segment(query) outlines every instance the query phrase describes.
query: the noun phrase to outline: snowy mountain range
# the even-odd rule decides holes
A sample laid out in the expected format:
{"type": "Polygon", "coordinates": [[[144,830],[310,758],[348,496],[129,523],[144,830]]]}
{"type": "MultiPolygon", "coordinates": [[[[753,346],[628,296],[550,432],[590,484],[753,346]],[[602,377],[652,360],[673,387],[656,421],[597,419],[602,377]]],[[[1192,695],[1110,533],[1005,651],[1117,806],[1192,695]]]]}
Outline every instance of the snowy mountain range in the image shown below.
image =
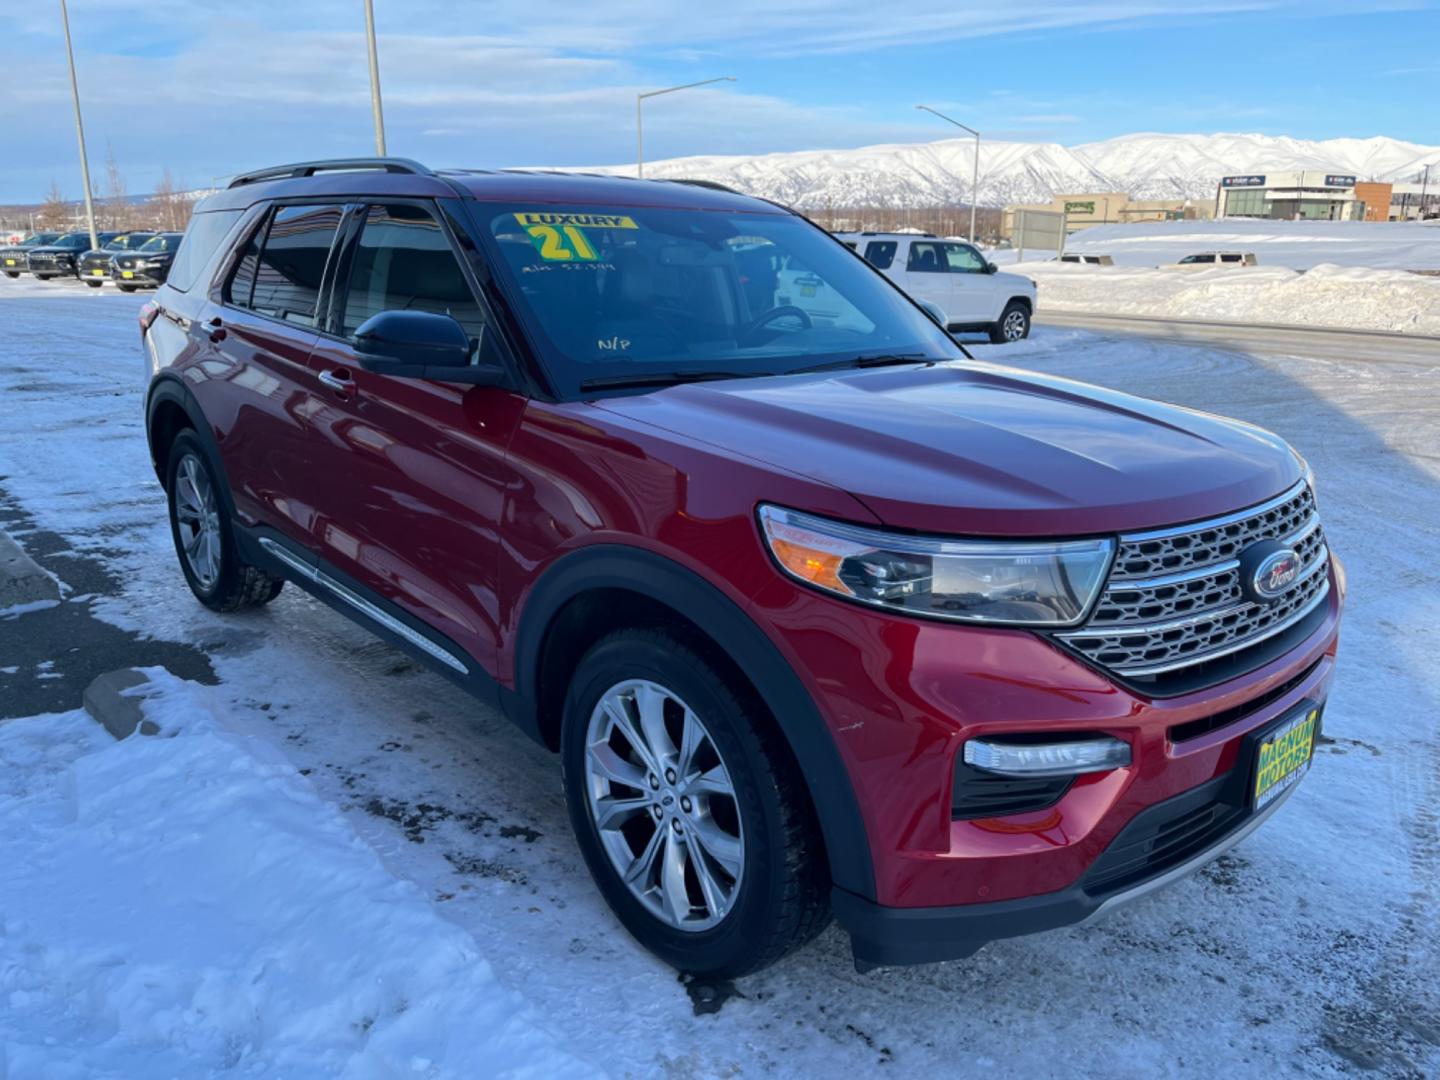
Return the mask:
{"type": "MultiPolygon", "coordinates": [[[[981,141],[979,205],[1049,201],[1055,194],[1103,191],[1126,192],[1133,198],[1213,198],[1219,178],[1225,175],[1308,170],[1355,175],[1361,179],[1412,181],[1427,163],[1433,164],[1432,180],[1440,184],[1440,149],[1383,137],[1314,141],[1250,134],[1135,134],[1072,147],[1051,143],[981,141]]],[[[645,163],[646,177],[706,179],[802,208],[947,206],[969,203],[975,142],[965,137],[918,144],[885,144],[846,150],[817,150],[748,156],[693,156],[645,163]]],[[[592,170],[633,175],[633,164],[592,170]]]]}

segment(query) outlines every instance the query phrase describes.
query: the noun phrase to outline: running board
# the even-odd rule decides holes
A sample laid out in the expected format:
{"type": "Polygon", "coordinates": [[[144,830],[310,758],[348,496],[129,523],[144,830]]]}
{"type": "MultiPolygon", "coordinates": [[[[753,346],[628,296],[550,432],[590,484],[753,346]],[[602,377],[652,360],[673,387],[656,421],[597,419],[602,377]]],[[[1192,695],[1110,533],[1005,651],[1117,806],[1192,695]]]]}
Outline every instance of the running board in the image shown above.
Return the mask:
{"type": "Polygon", "coordinates": [[[300,576],[324,589],[366,617],[448,667],[464,675],[471,674],[466,665],[453,654],[297,555],[283,545],[268,537],[260,537],[258,542],[265,551],[300,576]]]}

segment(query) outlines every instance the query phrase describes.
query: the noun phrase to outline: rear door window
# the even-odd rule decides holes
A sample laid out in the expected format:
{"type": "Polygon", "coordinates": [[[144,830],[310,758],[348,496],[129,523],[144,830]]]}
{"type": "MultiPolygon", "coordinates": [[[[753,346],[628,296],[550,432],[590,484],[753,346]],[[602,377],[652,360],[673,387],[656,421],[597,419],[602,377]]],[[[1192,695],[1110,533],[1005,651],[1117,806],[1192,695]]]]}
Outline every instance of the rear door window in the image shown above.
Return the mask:
{"type": "Polygon", "coordinates": [[[911,272],[926,272],[945,273],[949,270],[944,250],[944,245],[937,242],[924,242],[918,241],[911,244],[906,269],[911,272]]]}
{"type": "Polygon", "coordinates": [[[482,310],[472,293],[444,230],[430,210],[409,203],[369,206],[355,250],[341,316],[341,334],[350,338],[367,319],[385,310],[419,311],[450,315],[464,327],[473,340],[482,338],[485,321],[482,310]]]}
{"type": "Polygon", "coordinates": [[[250,305],[256,313],[297,325],[314,327],[316,309],[327,264],[343,210],[339,204],[282,206],[274,213],[258,255],[250,305]]]}
{"type": "Polygon", "coordinates": [[[887,269],[892,265],[898,246],[896,241],[870,241],[866,246],[864,257],[869,263],[879,269],[887,269]]]}
{"type": "Polygon", "coordinates": [[[1239,263],[1242,257],[1238,254],[1225,254],[1220,257],[1222,262],[1227,263],[1239,263]]]}

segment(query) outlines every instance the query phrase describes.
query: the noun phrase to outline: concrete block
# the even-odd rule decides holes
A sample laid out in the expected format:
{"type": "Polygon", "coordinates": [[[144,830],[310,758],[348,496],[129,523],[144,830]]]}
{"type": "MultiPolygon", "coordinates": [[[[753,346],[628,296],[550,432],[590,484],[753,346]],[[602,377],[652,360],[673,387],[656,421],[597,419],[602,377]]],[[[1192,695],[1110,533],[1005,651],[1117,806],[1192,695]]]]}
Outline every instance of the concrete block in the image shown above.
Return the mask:
{"type": "Polygon", "coordinates": [[[85,710],[117,740],[126,739],[137,730],[143,735],[157,735],[161,729],[151,721],[144,719],[141,695],[126,695],[121,692],[148,683],[147,676],[134,669],[121,669],[102,674],[93,680],[84,692],[83,701],[85,710]]]}

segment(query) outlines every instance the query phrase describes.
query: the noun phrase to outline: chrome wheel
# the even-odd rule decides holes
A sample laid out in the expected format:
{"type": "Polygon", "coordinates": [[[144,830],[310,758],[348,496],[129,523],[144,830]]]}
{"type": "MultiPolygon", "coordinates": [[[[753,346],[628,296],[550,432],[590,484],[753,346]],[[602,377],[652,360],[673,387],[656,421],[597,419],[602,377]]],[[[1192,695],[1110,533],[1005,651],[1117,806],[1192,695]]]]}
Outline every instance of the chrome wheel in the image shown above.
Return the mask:
{"type": "Polygon", "coordinates": [[[180,545],[191,572],[204,590],[213,590],[219,578],[221,565],[221,543],[220,522],[215,493],[202,463],[192,454],[187,453],[181,460],[176,472],[173,505],[180,545]]]}
{"type": "Polygon", "coordinates": [[[744,837],[737,798],[731,777],[707,728],[687,705],[663,686],[646,680],[626,680],[604,692],[590,715],[586,732],[585,773],[587,803],[602,846],[627,887],[649,912],[672,928],[699,932],[717,925],[735,904],[743,875],[744,837]]]}
{"type": "Polygon", "coordinates": [[[1008,342],[1018,341],[1025,337],[1027,328],[1027,320],[1023,311],[1013,310],[1005,316],[1002,326],[1002,332],[1004,339],[1008,342]]]}

